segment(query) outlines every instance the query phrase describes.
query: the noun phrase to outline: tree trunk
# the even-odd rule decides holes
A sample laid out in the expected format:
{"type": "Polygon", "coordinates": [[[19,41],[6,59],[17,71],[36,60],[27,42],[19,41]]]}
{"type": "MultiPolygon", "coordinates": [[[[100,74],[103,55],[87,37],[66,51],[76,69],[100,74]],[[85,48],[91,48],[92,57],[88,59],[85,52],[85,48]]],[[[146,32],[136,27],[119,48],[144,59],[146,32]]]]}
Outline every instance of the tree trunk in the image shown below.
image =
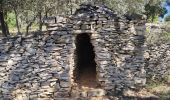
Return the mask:
{"type": "Polygon", "coordinates": [[[48,16],[48,10],[46,10],[45,13],[45,18],[49,17],[48,16]]]}
{"type": "Polygon", "coordinates": [[[16,9],[14,9],[15,17],[16,23],[18,34],[19,35],[21,35],[20,29],[19,25],[18,16],[16,9]]]}
{"type": "Polygon", "coordinates": [[[72,16],[73,13],[73,7],[72,0],[70,0],[71,7],[70,10],[72,16]]]}
{"type": "Polygon", "coordinates": [[[0,5],[0,21],[1,25],[2,33],[3,36],[7,37],[7,29],[5,23],[4,12],[3,11],[2,2],[0,5]]]}
{"type": "Polygon", "coordinates": [[[8,24],[9,23],[5,22],[5,19],[7,19],[7,12],[3,12],[4,20],[5,26],[6,28],[6,32],[7,36],[11,34],[9,34],[9,29],[8,24]]]}
{"type": "Polygon", "coordinates": [[[7,35],[11,35],[9,33],[9,28],[7,23],[5,21],[6,33],[7,35]]]}
{"type": "Polygon", "coordinates": [[[151,17],[151,21],[153,24],[155,16],[153,14],[151,17]]]}
{"type": "Polygon", "coordinates": [[[1,6],[0,13],[0,20],[1,24],[2,34],[3,36],[7,37],[7,31],[4,19],[4,15],[2,7],[1,6]]]}
{"type": "Polygon", "coordinates": [[[27,25],[26,30],[26,35],[28,35],[29,29],[32,25],[36,18],[36,15],[31,22],[27,25]]]}
{"type": "Polygon", "coordinates": [[[42,18],[42,14],[40,10],[38,17],[39,15],[39,31],[42,31],[42,24],[43,26],[42,18]]]}

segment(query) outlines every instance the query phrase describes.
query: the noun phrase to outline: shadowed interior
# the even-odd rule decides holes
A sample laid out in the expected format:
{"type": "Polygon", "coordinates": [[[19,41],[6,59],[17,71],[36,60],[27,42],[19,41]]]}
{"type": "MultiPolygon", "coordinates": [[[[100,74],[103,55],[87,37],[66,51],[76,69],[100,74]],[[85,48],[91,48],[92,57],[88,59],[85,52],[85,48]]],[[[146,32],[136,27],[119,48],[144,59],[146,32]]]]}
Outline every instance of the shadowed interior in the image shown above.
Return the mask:
{"type": "Polygon", "coordinates": [[[90,35],[86,33],[81,34],[77,35],[76,40],[76,48],[75,52],[76,60],[75,58],[76,63],[76,67],[74,72],[75,78],[75,83],[76,81],[79,85],[80,86],[95,87],[97,86],[96,77],[96,64],[94,58],[95,60],[95,54],[93,50],[94,47],[93,46],[91,42],[90,41],[90,35]]]}

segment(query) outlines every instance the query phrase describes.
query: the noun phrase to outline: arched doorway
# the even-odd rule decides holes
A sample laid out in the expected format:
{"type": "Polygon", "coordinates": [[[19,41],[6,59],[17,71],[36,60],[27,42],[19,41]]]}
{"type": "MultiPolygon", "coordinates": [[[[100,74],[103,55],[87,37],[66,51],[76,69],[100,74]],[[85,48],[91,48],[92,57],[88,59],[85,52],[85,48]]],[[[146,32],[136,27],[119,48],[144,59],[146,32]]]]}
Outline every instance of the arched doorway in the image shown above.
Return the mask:
{"type": "Polygon", "coordinates": [[[75,45],[76,43],[75,58],[75,67],[76,67],[74,71],[75,82],[79,84],[79,86],[95,87],[97,86],[96,75],[96,73],[97,75],[96,70],[95,53],[93,49],[94,48],[91,42],[90,35],[91,34],[85,33],[81,33],[83,34],[78,34],[76,38],[75,45]]]}

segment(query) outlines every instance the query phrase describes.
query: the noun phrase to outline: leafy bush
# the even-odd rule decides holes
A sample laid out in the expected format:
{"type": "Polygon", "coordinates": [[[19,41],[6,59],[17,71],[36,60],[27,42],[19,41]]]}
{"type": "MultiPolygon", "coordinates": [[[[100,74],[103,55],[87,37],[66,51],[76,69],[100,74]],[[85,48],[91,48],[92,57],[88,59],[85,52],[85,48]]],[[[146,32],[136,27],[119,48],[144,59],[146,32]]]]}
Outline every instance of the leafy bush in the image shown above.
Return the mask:
{"type": "Polygon", "coordinates": [[[170,75],[166,77],[165,80],[166,82],[170,83],[170,75]]]}
{"type": "Polygon", "coordinates": [[[170,21],[168,21],[166,22],[162,23],[166,26],[170,26],[170,21]]]}
{"type": "Polygon", "coordinates": [[[165,17],[165,21],[170,21],[170,15],[168,15],[165,17]]]}
{"type": "Polygon", "coordinates": [[[8,13],[7,16],[6,21],[8,24],[9,28],[13,28],[17,26],[16,25],[15,14],[11,12],[12,13],[8,13]]]}
{"type": "Polygon", "coordinates": [[[160,100],[169,100],[170,98],[170,91],[166,92],[163,92],[159,94],[160,100]]]}
{"type": "Polygon", "coordinates": [[[164,37],[166,41],[170,41],[170,33],[169,33],[165,31],[163,31],[162,34],[164,37]]]}

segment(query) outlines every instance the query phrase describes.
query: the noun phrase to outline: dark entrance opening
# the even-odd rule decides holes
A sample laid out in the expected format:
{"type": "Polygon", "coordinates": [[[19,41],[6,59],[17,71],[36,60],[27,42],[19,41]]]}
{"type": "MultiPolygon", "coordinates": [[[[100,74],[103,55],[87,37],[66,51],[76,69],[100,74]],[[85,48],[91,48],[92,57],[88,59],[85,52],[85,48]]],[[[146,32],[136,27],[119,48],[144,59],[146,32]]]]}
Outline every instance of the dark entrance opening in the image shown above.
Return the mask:
{"type": "Polygon", "coordinates": [[[86,33],[81,34],[77,35],[76,40],[76,48],[75,52],[76,60],[75,58],[76,67],[74,71],[75,82],[78,83],[79,86],[96,87],[97,86],[96,77],[96,63],[94,59],[95,59],[95,54],[93,48],[94,48],[91,42],[90,41],[90,35],[86,33]]]}

